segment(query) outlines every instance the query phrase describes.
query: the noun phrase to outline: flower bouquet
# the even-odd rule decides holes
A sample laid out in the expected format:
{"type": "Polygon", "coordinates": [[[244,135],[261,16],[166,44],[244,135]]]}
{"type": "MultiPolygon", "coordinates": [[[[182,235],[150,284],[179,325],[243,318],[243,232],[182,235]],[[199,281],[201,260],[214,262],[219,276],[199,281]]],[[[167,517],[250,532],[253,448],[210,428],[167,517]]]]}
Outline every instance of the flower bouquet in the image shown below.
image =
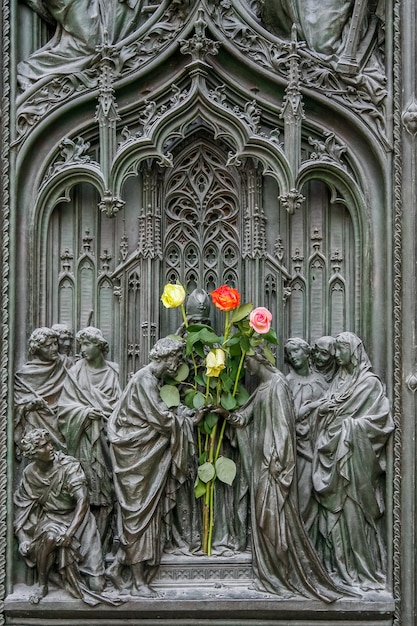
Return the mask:
{"type": "Polygon", "coordinates": [[[253,354],[255,346],[263,345],[265,356],[274,363],[275,359],[267,343],[278,344],[275,331],[271,327],[272,313],[264,307],[255,307],[250,303],[241,304],[241,297],[239,291],[225,284],[209,293],[214,306],[225,314],[223,334],[219,335],[207,324],[188,324],[185,308],[186,291],[180,283],[165,285],[161,300],[166,308],[181,308],[185,331],[184,336],[186,357],[188,361],[181,366],[174,379],[167,380],[161,389],[161,397],[168,406],[177,406],[182,400],[187,407],[196,409],[198,461],[198,468],[194,491],[196,498],[203,498],[202,515],[202,549],[207,555],[211,555],[213,531],[215,522],[214,497],[216,480],[232,486],[236,473],[235,462],[221,453],[226,424],[225,414],[245,404],[250,396],[243,384],[245,355],[253,354]]]}

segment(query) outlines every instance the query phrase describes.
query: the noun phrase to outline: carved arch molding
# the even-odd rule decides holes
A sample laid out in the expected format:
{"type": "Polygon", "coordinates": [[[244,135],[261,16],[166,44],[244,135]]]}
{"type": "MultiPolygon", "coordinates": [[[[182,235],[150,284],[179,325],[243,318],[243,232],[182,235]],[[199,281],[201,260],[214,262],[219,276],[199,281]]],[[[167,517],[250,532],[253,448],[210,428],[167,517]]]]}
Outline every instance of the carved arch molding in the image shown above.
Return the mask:
{"type": "MultiPolygon", "coordinates": [[[[119,362],[123,384],[148,358],[149,350],[158,338],[176,330],[182,319],[161,308],[160,295],[165,283],[177,281],[209,291],[225,282],[240,289],[243,299],[270,308],[279,337],[278,362],[283,366],[283,346],[287,337],[302,337],[309,341],[349,329],[363,338],[376,372],[385,380],[394,410],[398,412],[397,361],[392,358],[397,330],[395,316],[395,230],[392,179],[394,133],[391,124],[395,85],[391,76],[395,11],[389,2],[345,2],[336,24],[330,20],[332,1],[313,30],[307,19],[311,3],[246,0],[175,0],[131,2],[135,27],[123,16],[122,3],[101,3],[102,36],[77,24],[71,14],[72,2],[65,2],[74,32],[87,37],[76,51],[62,37],[58,18],[47,2],[34,3],[12,0],[3,3],[4,60],[3,107],[4,184],[3,283],[7,336],[2,345],[6,361],[3,445],[9,460],[4,502],[9,513],[16,477],[13,473],[11,383],[14,371],[27,359],[27,338],[33,328],[64,322],[76,330],[91,324],[100,328],[110,344],[110,359],[119,362]]],[[[386,526],[388,584],[384,598],[353,599],[335,608],[297,601],[282,602],[270,596],[257,608],[242,596],[242,610],[220,596],[221,608],[207,604],[207,623],[254,623],[259,609],[259,624],[333,624],[337,620],[356,626],[401,624],[399,536],[398,439],[394,439],[389,451],[386,526]]],[[[128,618],[151,624],[154,616],[144,601],[126,608],[91,611],[56,601],[26,610],[12,598],[23,573],[14,564],[15,545],[10,521],[4,521],[4,623],[18,625],[67,623],[116,624],[128,618]]],[[[184,623],[197,616],[198,604],[179,592],[178,600],[161,610],[161,623],[184,623]]],[[[188,576],[186,564],[164,572],[177,584],[188,576]]],[[[236,576],[245,579],[248,570],[244,559],[236,576]]],[[[88,3],[78,3],[88,22],[88,3]]]]}

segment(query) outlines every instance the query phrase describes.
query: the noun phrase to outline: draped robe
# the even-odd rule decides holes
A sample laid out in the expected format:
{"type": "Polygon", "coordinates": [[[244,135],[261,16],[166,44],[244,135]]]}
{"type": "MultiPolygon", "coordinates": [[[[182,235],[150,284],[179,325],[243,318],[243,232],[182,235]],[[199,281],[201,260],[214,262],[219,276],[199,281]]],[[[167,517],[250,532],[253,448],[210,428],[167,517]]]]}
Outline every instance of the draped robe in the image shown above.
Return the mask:
{"type": "Polygon", "coordinates": [[[360,344],[356,349],[358,356],[354,371],[351,375],[342,366],[334,379],[324,400],[327,411],[318,415],[315,452],[313,459],[313,484],[319,504],[319,533],[317,547],[329,571],[335,572],[345,583],[366,589],[379,589],[385,587],[385,551],[383,536],[385,449],[388,438],[394,427],[389,404],[382,384],[378,377],[370,371],[370,364],[360,344]]]}
{"type": "MultiPolygon", "coordinates": [[[[30,567],[35,565],[38,552],[42,550],[45,537],[48,533],[66,532],[73,519],[76,502],[75,494],[78,489],[86,489],[86,478],[79,462],[61,452],[56,452],[53,465],[46,471],[40,471],[36,463],[32,462],[25,468],[19,485],[14,495],[15,514],[14,529],[20,542],[27,541],[32,544],[26,560],[30,567]]],[[[94,517],[89,508],[69,547],[57,546],[56,562],[66,587],[74,596],[79,597],[91,604],[97,600],[97,594],[91,594],[80,581],[67,573],[67,569],[74,573],[74,563],[82,574],[98,577],[104,574],[100,540],[94,517]]]]}
{"type": "Polygon", "coordinates": [[[51,440],[56,448],[65,449],[64,439],[58,428],[57,411],[57,404],[67,373],[63,358],[58,356],[56,360],[46,362],[36,357],[26,363],[15,375],[14,399],[15,409],[15,442],[19,446],[20,440],[28,429],[41,428],[48,430],[51,440]],[[43,399],[45,406],[37,409],[26,410],[26,405],[43,399]]]}
{"type": "Polygon", "coordinates": [[[43,77],[48,78],[54,75],[76,74],[89,67],[98,56],[97,47],[104,44],[106,36],[109,43],[115,44],[135,31],[138,27],[142,8],[143,0],[44,0],[43,7],[43,12],[47,11],[56,23],[56,29],[52,38],[45,46],[31,54],[29,58],[18,63],[18,80],[23,90],[43,77]]]}
{"type": "Polygon", "coordinates": [[[106,439],[106,422],[117,402],[121,394],[118,375],[118,366],[114,363],[106,361],[104,367],[96,371],[90,368],[83,358],[75,364],[68,373],[58,404],[58,421],[60,430],[66,441],[68,452],[80,461],[88,479],[90,504],[100,506],[111,505],[113,501],[111,467],[108,443],[106,439]],[[89,414],[92,408],[99,410],[104,414],[104,420],[90,419],[89,414]]]}
{"type": "Polygon", "coordinates": [[[145,366],[132,377],[108,422],[108,429],[116,495],[120,510],[119,530],[126,557],[126,565],[147,561],[149,565],[158,565],[167,534],[163,525],[175,503],[175,492],[187,478],[189,446],[193,444],[192,426],[182,406],[171,410],[162,400],[159,393],[160,381],[152,372],[149,366],[145,366]]]}
{"type": "Polygon", "coordinates": [[[298,507],[294,408],[290,391],[284,376],[277,369],[267,381],[261,383],[246,405],[236,413],[232,420],[235,425],[242,427],[252,422],[250,445],[251,461],[251,473],[249,477],[251,508],[251,525],[254,574],[261,589],[283,596],[297,594],[330,602],[340,597],[341,593],[333,583],[320,562],[302,521],[298,507]]]}

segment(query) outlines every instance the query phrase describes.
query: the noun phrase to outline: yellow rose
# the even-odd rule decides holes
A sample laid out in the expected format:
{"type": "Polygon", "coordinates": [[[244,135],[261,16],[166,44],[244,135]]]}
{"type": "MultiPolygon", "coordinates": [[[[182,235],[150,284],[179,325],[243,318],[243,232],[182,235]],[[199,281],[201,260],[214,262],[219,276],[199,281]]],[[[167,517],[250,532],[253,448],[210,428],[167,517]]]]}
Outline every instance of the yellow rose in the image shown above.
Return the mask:
{"type": "Polygon", "coordinates": [[[186,293],[184,287],[180,284],[166,284],[162,295],[161,300],[163,304],[166,308],[175,308],[180,306],[185,302],[186,293]]]}
{"type": "Polygon", "coordinates": [[[207,377],[218,377],[223,369],[225,368],[225,352],[220,348],[213,349],[207,354],[206,361],[206,373],[207,377]]]}

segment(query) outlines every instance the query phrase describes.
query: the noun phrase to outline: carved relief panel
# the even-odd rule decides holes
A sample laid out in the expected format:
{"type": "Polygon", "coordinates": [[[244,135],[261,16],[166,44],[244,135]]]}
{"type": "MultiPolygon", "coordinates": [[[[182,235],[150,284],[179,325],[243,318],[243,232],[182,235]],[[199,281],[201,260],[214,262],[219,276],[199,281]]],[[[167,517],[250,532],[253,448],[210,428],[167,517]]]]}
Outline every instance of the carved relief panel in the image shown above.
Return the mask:
{"type": "MultiPolygon", "coordinates": [[[[200,286],[210,293],[223,283],[239,290],[243,301],[269,308],[278,337],[277,362],[282,368],[285,339],[296,336],[311,343],[320,336],[348,332],[352,350],[359,347],[364,368],[370,365],[358,335],[363,338],[378,373],[384,374],[391,393],[393,368],[390,348],[391,247],[389,154],[390,130],[386,114],[382,2],[345,1],[341,14],[312,29],[310,17],[320,13],[312,2],[214,0],[90,2],[81,25],[70,15],[69,45],[63,33],[62,15],[45,2],[31,3],[37,15],[24,11],[18,19],[30,26],[33,42],[20,41],[17,52],[14,148],[16,155],[15,221],[25,226],[16,235],[16,267],[25,278],[16,286],[16,299],[22,306],[13,322],[18,349],[12,366],[16,369],[24,359],[24,346],[32,328],[62,323],[77,331],[89,325],[99,328],[109,345],[109,359],[119,364],[122,387],[146,364],[156,341],[181,327],[181,313],[161,307],[161,294],[165,284],[182,282],[189,292],[200,286]],[[373,283],[380,288],[368,297],[373,283]]],[[[349,600],[332,615],[363,626],[360,608],[384,625],[392,624],[393,606],[391,575],[395,564],[381,564],[381,596],[349,600]]],[[[168,559],[157,580],[181,586],[181,576],[200,580],[216,576],[215,564],[194,565],[194,553],[186,563],[168,559]]],[[[226,563],[232,582],[239,575],[246,586],[251,575],[252,553],[238,552],[234,563],[226,563]]],[[[376,534],[392,556],[390,531],[397,521],[389,502],[385,529],[376,534]]],[[[228,443],[244,466],[245,443],[229,433],[228,443]]],[[[392,430],[388,400],[380,387],[388,426],[381,437],[382,449],[392,430]]],[[[213,309],[211,322],[217,330],[223,323],[222,312],[213,309]]],[[[276,596],[267,607],[268,619],[278,617],[276,596]]],[[[105,555],[106,564],[117,562],[116,550],[105,555]]],[[[239,486],[246,494],[248,486],[241,474],[239,486]]],[[[320,574],[325,558],[313,566],[320,574]]]]}

